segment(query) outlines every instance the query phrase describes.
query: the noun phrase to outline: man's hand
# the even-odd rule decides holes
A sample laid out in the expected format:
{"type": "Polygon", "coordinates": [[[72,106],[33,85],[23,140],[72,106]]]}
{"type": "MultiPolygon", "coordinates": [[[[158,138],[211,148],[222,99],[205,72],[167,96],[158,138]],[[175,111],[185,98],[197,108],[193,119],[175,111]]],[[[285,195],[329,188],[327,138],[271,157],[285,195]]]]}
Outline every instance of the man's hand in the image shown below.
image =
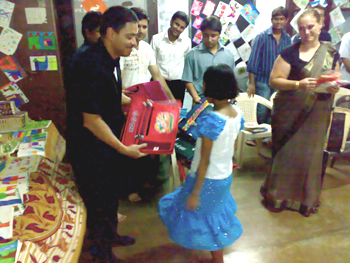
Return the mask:
{"type": "Polygon", "coordinates": [[[149,155],[145,153],[141,153],[140,150],[141,149],[147,146],[147,145],[148,144],[144,143],[139,145],[134,144],[129,146],[125,146],[126,148],[126,152],[124,153],[123,154],[135,159],[137,159],[141,157],[143,157],[149,155]]]}
{"type": "Polygon", "coordinates": [[[251,83],[248,85],[247,93],[249,98],[252,97],[254,97],[255,91],[255,84],[251,83]]]}

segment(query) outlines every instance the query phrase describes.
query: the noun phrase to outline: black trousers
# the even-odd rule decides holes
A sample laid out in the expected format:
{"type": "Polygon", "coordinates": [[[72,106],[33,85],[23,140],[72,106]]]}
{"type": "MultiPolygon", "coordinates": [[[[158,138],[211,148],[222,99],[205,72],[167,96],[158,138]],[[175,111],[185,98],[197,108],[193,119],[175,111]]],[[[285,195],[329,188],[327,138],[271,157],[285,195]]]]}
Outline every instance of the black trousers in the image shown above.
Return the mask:
{"type": "Polygon", "coordinates": [[[168,86],[175,98],[175,99],[179,100],[183,103],[184,98],[185,94],[185,82],[184,82],[180,80],[166,80],[166,82],[168,86]]]}
{"type": "Polygon", "coordinates": [[[125,174],[126,157],[120,155],[113,158],[105,158],[94,156],[89,156],[88,154],[80,153],[70,157],[72,166],[76,179],[77,188],[83,200],[87,210],[87,229],[89,234],[88,239],[92,242],[91,253],[96,255],[101,258],[108,257],[112,254],[112,244],[117,234],[117,229],[118,223],[117,216],[119,205],[119,201],[123,194],[123,190],[127,184],[127,178],[125,174]]]}

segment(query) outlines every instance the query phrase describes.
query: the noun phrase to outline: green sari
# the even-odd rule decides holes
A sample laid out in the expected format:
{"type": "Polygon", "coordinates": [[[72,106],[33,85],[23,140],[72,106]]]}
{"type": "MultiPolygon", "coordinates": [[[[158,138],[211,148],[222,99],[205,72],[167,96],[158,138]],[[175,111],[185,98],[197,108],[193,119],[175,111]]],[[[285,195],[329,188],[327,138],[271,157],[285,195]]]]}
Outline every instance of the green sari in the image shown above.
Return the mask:
{"type": "MultiPolygon", "coordinates": [[[[329,94],[325,94],[309,93],[302,90],[291,90],[287,91],[278,91],[274,101],[271,123],[272,127],[273,157],[272,163],[267,176],[261,190],[265,205],[268,209],[275,212],[279,212],[285,209],[298,211],[305,216],[309,216],[310,213],[316,213],[320,203],[322,163],[324,143],[330,117],[330,112],[333,101],[333,96],[329,94]]],[[[334,62],[336,51],[329,42],[322,42],[314,56],[309,62],[305,62],[302,68],[293,72],[287,79],[300,80],[309,77],[318,78],[321,74],[325,74],[330,70],[334,69],[335,64],[334,62]]],[[[292,54],[299,58],[298,49],[295,48],[298,54],[292,54]]]]}

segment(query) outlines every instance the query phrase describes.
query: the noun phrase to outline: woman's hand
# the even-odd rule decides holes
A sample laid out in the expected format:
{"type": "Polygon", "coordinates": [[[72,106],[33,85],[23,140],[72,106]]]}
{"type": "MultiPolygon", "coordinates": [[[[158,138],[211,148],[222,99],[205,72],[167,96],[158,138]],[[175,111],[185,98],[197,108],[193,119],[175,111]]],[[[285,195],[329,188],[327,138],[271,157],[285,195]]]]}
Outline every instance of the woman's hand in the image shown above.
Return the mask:
{"type": "Polygon", "coordinates": [[[200,204],[198,196],[194,194],[191,194],[187,199],[187,209],[193,211],[195,211],[200,204]]]}
{"type": "Polygon", "coordinates": [[[315,78],[304,78],[306,79],[302,79],[299,83],[299,87],[305,91],[309,92],[313,92],[316,86],[317,82],[315,78]]]}
{"type": "Polygon", "coordinates": [[[337,93],[338,92],[340,87],[339,88],[339,84],[334,81],[332,82],[331,82],[329,87],[327,87],[327,89],[328,93],[333,94],[337,93]]]}

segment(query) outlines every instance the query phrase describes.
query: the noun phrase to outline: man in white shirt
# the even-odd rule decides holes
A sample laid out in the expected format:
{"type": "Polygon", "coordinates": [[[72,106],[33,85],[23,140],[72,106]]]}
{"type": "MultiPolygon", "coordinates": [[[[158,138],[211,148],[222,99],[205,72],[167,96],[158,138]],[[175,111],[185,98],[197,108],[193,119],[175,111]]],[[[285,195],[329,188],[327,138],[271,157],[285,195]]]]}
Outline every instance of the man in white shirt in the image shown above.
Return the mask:
{"type": "Polygon", "coordinates": [[[158,68],[154,54],[154,53],[150,45],[143,40],[146,36],[148,28],[149,19],[147,15],[143,9],[139,8],[131,8],[131,10],[135,12],[139,20],[138,27],[138,33],[136,37],[137,44],[135,48],[134,46],[131,53],[128,57],[120,57],[120,64],[122,79],[123,88],[127,88],[134,85],[142,83],[149,82],[150,80],[149,72],[151,73],[153,80],[158,80],[162,86],[164,91],[170,99],[175,99],[158,68]]]}
{"type": "Polygon", "coordinates": [[[181,79],[184,66],[185,55],[191,50],[191,39],[182,33],[189,24],[189,19],[186,13],[178,10],[171,18],[170,27],[167,31],[157,34],[152,37],[151,46],[154,51],[159,69],[162,75],[165,79],[169,87],[175,98],[181,100],[183,103],[185,88],[185,83],[181,79]]]}
{"type": "MultiPolygon", "coordinates": [[[[341,68],[342,80],[346,80],[346,81],[350,82],[350,32],[349,32],[345,34],[342,39],[339,51],[342,62],[341,68]]],[[[347,88],[350,88],[350,85],[348,85],[347,88]]]]}

